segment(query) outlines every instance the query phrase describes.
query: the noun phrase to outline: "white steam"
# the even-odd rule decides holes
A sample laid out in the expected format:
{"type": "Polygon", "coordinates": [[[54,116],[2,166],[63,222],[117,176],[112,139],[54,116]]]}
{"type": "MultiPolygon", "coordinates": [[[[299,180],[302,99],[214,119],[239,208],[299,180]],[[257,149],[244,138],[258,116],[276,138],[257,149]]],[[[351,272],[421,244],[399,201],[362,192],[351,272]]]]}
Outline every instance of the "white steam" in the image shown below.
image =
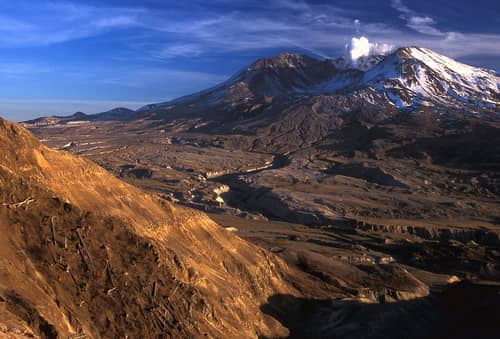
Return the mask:
{"type": "Polygon", "coordinates": [[[381,44],[375,43],[371,43],[366,37],[362,36],[358,38],[353,36],[350,43],[346,46],[348,57],[353,65],[357,64],[359,59],[363,57],[368,57],[372,55],[384,55],[392,51],[394,47],[391,45],[383,43],[381,44]]]}

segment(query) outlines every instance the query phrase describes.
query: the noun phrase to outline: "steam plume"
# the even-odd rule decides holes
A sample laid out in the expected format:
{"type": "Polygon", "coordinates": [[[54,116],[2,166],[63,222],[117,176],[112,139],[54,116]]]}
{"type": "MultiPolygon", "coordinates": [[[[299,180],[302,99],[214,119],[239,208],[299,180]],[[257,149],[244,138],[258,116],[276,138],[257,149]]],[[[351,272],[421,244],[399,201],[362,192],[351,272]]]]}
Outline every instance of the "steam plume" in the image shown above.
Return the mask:
{"type": "Polygon", "coordinates": [[[361,57],[367,57],[373,55],[385,55],[393,50],[394,46],[388,44],[382,43],[383,44],[375,43],[371,43],[366,37],[362,36],[358,38],[354,36],[346,47],[348,59],[350,60],[353,65],[356,65],[358,61],[361,57]]]}

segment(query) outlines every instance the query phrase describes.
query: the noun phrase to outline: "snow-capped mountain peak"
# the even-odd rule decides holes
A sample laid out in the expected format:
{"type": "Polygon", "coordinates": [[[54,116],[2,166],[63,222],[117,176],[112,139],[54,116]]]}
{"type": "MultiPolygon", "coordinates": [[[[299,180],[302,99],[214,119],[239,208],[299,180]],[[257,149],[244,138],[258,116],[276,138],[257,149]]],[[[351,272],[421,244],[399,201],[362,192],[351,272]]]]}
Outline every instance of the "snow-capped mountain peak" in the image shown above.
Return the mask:
{"type": "Polygon", "coordinates": [[[395,53],[388,56],[374,68],[365,73],[361,83],[368,86],[373,86],[378,90],[386,93],[399,106],[410,106],[416,104],[436,104],[451,105],[470,104],[492,108],[499,104],[498,92],[498,86],[500,79],[495,72],[463,64],[429,49],[414,47],[399,48],[395,53]]]}
{"type": "Polygon", "coordinates": [[[145,106],[139,111],[172,110],[202,110],[217,106],[224,106],[224,110],[237,107],[241,104],[253,106],[274,97],[333,95],[348,97],[348,101],[367,102],[371,105],[379,106],[392,105],[402,108],[417,108],[422,105],[427,106],[458,107],[471,106],[497,111],[500,106],[499,77],[495,72],[463,64],[429,49],[416,47],[406,47],[398,49],[387,55],[373,54],[357,58],[355,63],[344,58],[319,60],[312,57],[293,53],[282,53],[274,57],[260,59],[240,71],[223,83],[201,92],[164,103],[145,106]]]}

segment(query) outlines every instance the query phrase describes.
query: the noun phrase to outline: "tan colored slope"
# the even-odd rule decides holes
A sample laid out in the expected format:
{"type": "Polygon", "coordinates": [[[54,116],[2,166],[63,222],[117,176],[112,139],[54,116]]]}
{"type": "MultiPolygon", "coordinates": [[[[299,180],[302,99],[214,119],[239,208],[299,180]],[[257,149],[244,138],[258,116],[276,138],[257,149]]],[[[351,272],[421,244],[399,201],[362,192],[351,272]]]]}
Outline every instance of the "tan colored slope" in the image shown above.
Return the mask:
{"type": "Polygon", "coordinates": [[[92,162],[42,146],[26,129],[0,119],[0,332],[19,335],[32,333],[42,337],[65,336],[82,333],[90,337],[204,337],[249,337],[286,335],[287,331],[278,322],[262,313],[259,308],[272,295],[278,293],[296,293],[284,280],[294,274],[282,261],[221,228],[202,213],[174,206],[120,181],[92,162]]]}

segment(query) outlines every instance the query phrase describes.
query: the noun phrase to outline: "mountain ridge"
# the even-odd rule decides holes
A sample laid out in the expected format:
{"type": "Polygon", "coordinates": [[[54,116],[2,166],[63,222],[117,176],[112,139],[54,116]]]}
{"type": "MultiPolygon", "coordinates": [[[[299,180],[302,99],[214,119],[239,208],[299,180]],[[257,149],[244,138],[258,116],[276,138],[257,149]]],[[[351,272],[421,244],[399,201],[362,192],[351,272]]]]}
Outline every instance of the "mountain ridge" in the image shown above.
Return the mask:
{"type": "MultiPolygon", "coordinates": [[[[258,60],[250,66],[237,73],[227,81],[212,88],[203,91],[199,93],[205,93],[220,89],[225,83],[234,86],[238,83],[245,82],[250,83],[246,76],[253,71],[263,69],[277,71],[284,69],[291,69],[303,71],[302,67],[312,64],[316,66],[321,65],[324,71],[321,77],[317,77],[309,81],[310,86],[281,86],[289,91],[278,91],[275,87],[267,93],[271,96],[277,92],[281,95],[298,94],[308,94],[312,95],[325,94],[333,94],[339,91],[347,92],[351,89],[360,89],[371,87],[378,89],[368,76],[372,73],[382,74],[386,64],[400,62],[397,66],[401,69],[391,69],[396,74],[385,74],[382,80],[391,81],[393,76],[405,77],[409,63],[420,63],[429,69],[435,78],[441,76],[445,79],[439,79],[440,83],[446,81],[452,83],[456,80],[460,81],[456,87],[462,87],[472,80],[468,78],[464,79],[465,73],[478,74],[472,81],[484,81],[477,86],[469,88],[468,94],[498,106],[500,102],[498,89],[500,78],[495,71],[465,65],[429,49],[417,47],[402,47],[389,54],[384,56],[377,55],[365,58],[367,64],[360,69],[354,64],[346,62],[344,58],[319,60],[311,57],[294,53],[283,52],[272,58],[263,58],[258,60]],[[484,89],[486,84],[489,96],[482,96],[479,92],[484,89]],[[453,69],[449,68],[447,64],[451,64],[453,69]],[[331,83],[336,83],[333,87],[331,83]],[[397,58],[402,60],[393,60],[397,58]]],[[[180,101],[176,98],[175,100],[158,104],[154,104],[138,109],[144,111],[160,108],[180,101]]],[[[403,91],[412,90],[411,84],[402,83],[403,91]]],[[[184,100],[197,97],[197,93],[180,98],[184,100]]],[[[291,79],[285,74],[280,80],[288,83],[291,79]]],[[[435,100],[440,104],[447,105],[444,100],[435,100]]],[[[450,99],[456,98],[458,94],[450,95],[450,99]]],[[[388,88],[394,90],[394,86],[388,88]]]]}
{"type": "Polygon", "coordinates": [[[386,56],[376,55],[360,58],[358,66],[342,58],[321,60],[305,55],[283,52],[274,57],[260,59],[236,73],[223,83],[196,93],[165,102],[146,105],[135,111],[121,108],[116,108],[106,112],[90,115],[78,116],[42,118],[26,121],[29,125],[55,124],[82,121],[115,120],[120,121],[167,116],[181,117],[182,115],[199,114],[209,110],[226,111],[237,109],[241,106],[267,106],[278,98],[291,98],[327,95],[339,95],[362,104],[375,104],[381,107],[393,106],[405,110],[415,110],[423,106],[436,106],[446,108],[498,111],[500,104],[500,77],[495,71],[474,67],[461,63],[428,49],[413,46],[399,48],[386,56]]]}

